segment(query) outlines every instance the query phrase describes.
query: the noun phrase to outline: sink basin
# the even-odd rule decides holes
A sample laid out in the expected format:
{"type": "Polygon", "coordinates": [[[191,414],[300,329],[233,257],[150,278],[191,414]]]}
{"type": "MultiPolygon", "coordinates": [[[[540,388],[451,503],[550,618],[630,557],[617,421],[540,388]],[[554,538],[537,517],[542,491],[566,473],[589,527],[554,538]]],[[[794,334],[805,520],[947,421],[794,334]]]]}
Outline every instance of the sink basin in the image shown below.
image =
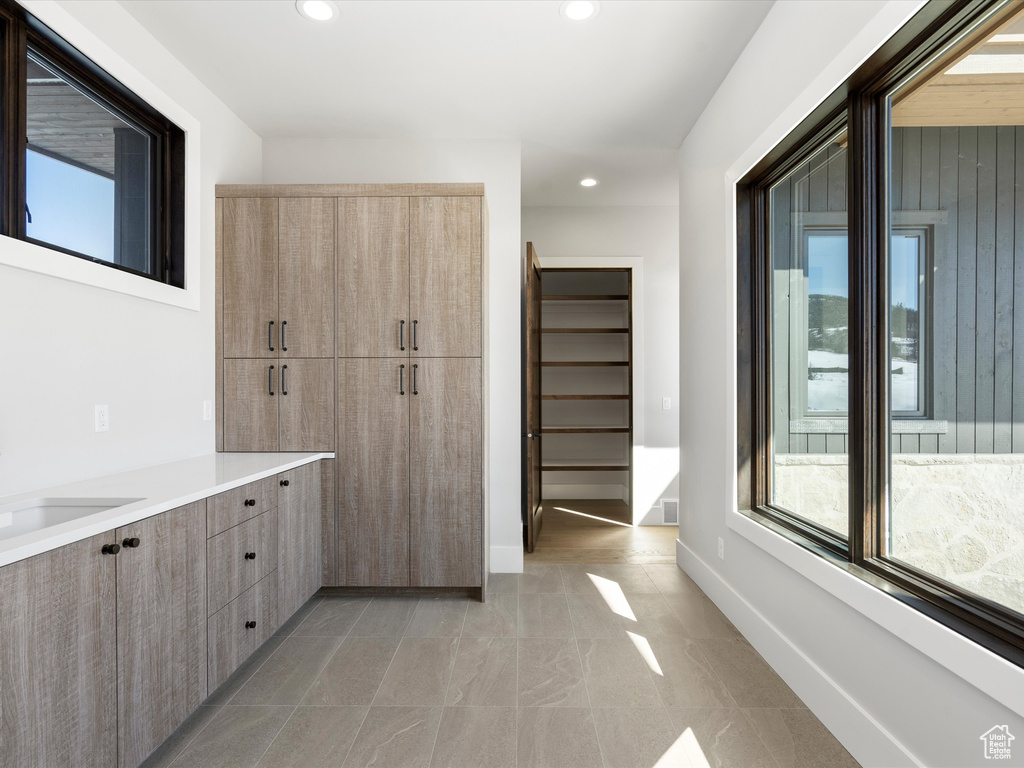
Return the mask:
{"type": "Polygon", "coordinates": [[[12,538],[28,533],[64,523],[104,511],[140,501],[142,498],[66,498],[45,497],[24,500],[0,507],[0,540],[12,538]]]}

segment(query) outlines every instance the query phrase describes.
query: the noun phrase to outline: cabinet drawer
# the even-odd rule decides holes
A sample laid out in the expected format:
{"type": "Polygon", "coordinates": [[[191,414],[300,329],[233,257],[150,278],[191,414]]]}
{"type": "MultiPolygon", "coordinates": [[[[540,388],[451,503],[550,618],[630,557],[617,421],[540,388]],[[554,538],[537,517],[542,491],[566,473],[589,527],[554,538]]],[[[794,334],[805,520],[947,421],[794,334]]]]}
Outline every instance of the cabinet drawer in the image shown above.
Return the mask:
{"type": "Polygon", "coordinates": [[[211,693],[223,683],[277,628],[277,575],[274,571],[208,619],[208,685],[211,693]],[[247,626],[255,621],[255,627],[247,626]]]}
{"type": "Polygon", "coordinates": [[[223,532],[207,541],[208,615],[212,615],[277,568],[278,510],[271,510],[223,532]]]}
{"type": "Polygon", "coordinates": [[[208,505],[207,536],[212,537],[247,520],[263,513],[277,506],[277,478],[272,476],[231,490],[209,498],[208,505]]]}

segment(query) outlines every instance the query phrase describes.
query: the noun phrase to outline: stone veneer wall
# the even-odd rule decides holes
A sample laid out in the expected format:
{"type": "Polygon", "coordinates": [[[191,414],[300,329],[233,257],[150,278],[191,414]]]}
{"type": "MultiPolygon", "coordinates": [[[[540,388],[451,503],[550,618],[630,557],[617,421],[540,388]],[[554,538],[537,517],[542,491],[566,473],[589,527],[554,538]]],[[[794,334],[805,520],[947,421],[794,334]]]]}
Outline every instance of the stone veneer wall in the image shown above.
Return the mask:
{"type": "MultiPolygon", "coordinates": [[[[1024,454],[951,454],[947,455],[899,454],[893,456],[892,477],[892,556],[1024,614],[1024,454]]],[[[843,455],[792,454],[776,456],[775,485],[777,503],[831,529],[847,531],[847,457],[843,455]]]]}

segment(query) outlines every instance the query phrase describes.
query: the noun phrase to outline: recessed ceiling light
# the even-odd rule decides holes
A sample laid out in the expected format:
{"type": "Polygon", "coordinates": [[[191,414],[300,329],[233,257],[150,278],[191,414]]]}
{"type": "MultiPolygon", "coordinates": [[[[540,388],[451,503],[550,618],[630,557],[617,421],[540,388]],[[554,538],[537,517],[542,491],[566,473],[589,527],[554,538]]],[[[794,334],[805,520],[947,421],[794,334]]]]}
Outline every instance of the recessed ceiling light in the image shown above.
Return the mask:
{"type": "Polygon", "coordinates": [[[579,185],[583,187],[593,187],[598,185],[599,181],[595,178],[587,177],[579,181],[579,185]]]}
{"type": "Polygon", "coordinates": [[[560,7],[560,14],[564,17],[574,21],[582,21],[595,17],[599,12],[599,3],[594,0],[565,0],[560,7]]]}
{"type": "Polygon", "coordinates": [[[335,3],[328,0],[297,0],[296,7],[299,13],[304,17],[310,20],[324,22],[334,20],[339,14],[339,10],[335,3]]]}

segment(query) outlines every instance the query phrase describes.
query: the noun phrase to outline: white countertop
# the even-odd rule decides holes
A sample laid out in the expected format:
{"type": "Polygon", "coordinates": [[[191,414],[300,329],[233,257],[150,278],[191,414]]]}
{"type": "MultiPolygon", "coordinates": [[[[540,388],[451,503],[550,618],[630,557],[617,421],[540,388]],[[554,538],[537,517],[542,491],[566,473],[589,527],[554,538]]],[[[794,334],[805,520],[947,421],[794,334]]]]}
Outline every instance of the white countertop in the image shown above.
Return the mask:
{"type": "Polygon", "coordinates": [[[26,492],[0,498],[0,509],[19,502],[40,498],[139,498],[134,502],[6,539],[0,539],[0,567],[99,534],[284,471],[322,459],[334,458],[334,453],[213,453],[193,458],[26,492]]]}

